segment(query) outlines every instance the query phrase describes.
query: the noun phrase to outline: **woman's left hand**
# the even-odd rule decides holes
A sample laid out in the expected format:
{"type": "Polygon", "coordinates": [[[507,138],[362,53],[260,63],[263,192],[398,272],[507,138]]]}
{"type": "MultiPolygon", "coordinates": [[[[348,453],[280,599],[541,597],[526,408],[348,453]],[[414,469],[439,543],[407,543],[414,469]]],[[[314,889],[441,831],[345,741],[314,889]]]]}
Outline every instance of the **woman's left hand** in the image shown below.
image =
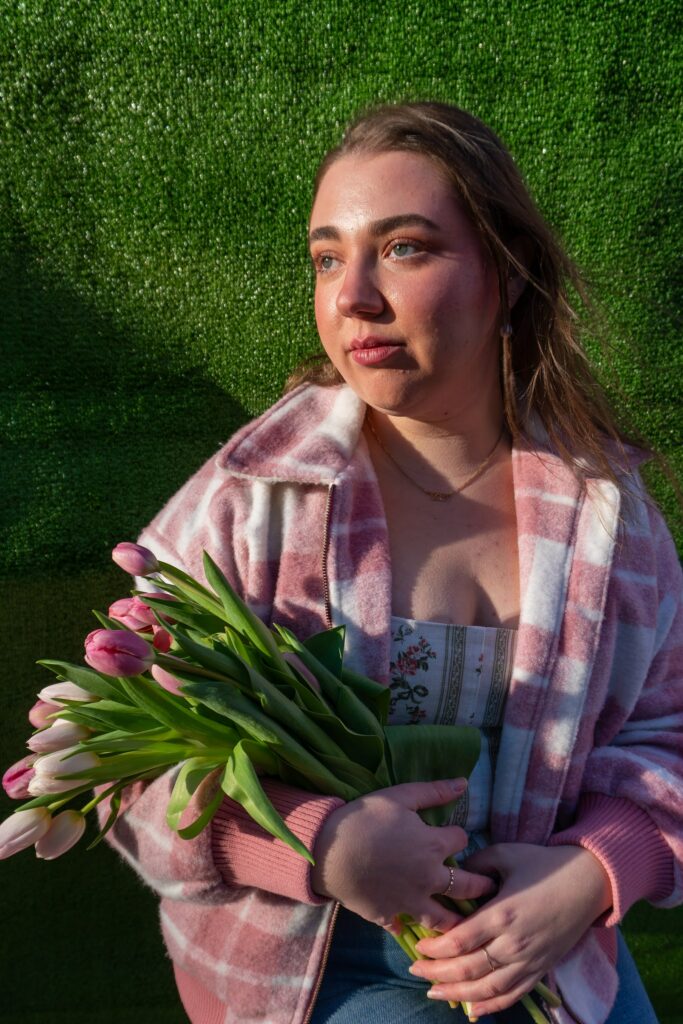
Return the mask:
{"type": "Polygon", "coordinates": [[[431,998],[471,1003],[474,1016],[493,1014],[511,1006],[524,995],[571,949],[599,916],[612,905],[612,894],[608,875],[596,857],[584,848],[573,846],[547,847],[513,843],[493,845],[474,854],[466,863],[468,870],[495,876],[501,881],[499,891],[486,905],[439,937],[421,940],[416,948],[430,959],[416,962],[410,969],[413,974],[436,983],[428,993],[431,998]]]}

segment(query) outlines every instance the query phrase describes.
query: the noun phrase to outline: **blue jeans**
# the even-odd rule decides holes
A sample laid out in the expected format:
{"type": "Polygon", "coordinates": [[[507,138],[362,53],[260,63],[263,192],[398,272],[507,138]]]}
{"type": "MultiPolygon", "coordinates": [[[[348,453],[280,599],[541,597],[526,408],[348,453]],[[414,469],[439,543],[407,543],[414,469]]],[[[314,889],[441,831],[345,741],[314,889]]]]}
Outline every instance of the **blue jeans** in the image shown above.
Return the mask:
{"type": "MultiPolygon", "coordinates": [[[[425,983],[408,973],[409,959],[386,931],[341,908],[339,913],[326,970],[310,1024],[450,1024],[464,1024],[466,1018],[462,1010],[453,1011],[448,1005],[427,1000],[425,983]]],[[[617,998],[606,1024],[657,1024],[657,1019],[623,937],[619,934],[618,962],[619,988],[617,998]]],[[[531,1019],[523,1007],[515,1007],[494,1016],[480,1017],[480,1024],[531,1024],[531,1019]]]]}

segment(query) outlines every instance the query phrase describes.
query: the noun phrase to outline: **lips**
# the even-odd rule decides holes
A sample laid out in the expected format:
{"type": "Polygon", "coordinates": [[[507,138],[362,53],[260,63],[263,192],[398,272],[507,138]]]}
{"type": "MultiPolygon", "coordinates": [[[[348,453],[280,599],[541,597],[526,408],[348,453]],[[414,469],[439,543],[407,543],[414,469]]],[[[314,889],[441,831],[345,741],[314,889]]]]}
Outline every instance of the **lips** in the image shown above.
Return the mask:
{"type": "Polygon", "coordinates": [[[403,343],[396,341],[396,340],[379,336],[369,336],[362,338],[354,338],[351,343],[350,348],[351,351],[369,349],[379,347],[400,347],[403,343]]]}
{"type": "Polygon", "coordinates": [[[404,343],[377,336],[367,336],[367,337],[353,339],[350,349],[350,357],[356,364],[367,366],[377,365],[384,362],[404,347],[404,343]]]}

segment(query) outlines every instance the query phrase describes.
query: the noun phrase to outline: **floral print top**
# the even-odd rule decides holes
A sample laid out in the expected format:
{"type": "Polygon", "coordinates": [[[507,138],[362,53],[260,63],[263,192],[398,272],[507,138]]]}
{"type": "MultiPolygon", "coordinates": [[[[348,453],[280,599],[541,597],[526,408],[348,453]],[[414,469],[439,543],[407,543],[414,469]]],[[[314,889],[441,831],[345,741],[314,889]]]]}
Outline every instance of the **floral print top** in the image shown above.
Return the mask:
{"type": "Polygon", "coordinates": [[[512,672],[517,634],[515,630],[494,627],[464,626],[391,617],[392,636],[390,670],[391,699],[389,717],[390,724],[452,724],[477,726],[481,731],[481,754],[465,794],[457,804],[450,822],[460,825],[470,833],[471,841],[466,853],[486,843],[492,788],[504,707],[512,672]]]}

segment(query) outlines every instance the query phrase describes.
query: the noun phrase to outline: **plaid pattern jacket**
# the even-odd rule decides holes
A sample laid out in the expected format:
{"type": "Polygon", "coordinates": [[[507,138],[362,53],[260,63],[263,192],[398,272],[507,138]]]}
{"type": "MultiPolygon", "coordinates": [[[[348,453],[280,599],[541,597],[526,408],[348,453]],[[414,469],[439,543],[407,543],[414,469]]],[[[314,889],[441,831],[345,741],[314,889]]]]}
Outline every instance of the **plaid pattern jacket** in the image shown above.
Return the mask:
{"type": "MultiPolygon", "coordinates": [[[[682,901],[683,725],[681,574],[673,543],[659,514],[644,497],[621,509],[617,488],[603,480],[590,480],[584,489],[559,459],[541,445],[513,450],[514,489],[518,529],[521,611],[515,668],[506,706],[492,802],[491,834],[493,842],[572,843],[589,847],[609,870],[615,904],[555,970],[553,979],[565,996],[567,1009],[555,1012],[557,1024],[603,1024],[616,993],[614,926],[634,901],[644,897],[664,907],[682,901]]],[[[387,529],[378,486],[361,430],[365,407],[349,388],[301,386],[240,432],[173,497],[140,538],[161,557],[201,576],[201,549],[207,549],[263,620],[283,623],[305,636],[333,624],[346,624],[348,659],[353,667],[386,682],[389,661],[391,578],[387,529]]],[[[161,897],[162,931],[190,1017],[197,1024],[248,1022],[305,1024],[311,1014],[334,916],[334,907],[311,892],[305,862],[257,827],[227,798],[210,828],[190,843],[179,839],[164,824],[171,777],[167,774],[145,787],[132,787],[110,841],[161,897]]],[[[294,791],[272,781],[269,793],[295,831],[310,845],[337,800],[294,791]]]]}

